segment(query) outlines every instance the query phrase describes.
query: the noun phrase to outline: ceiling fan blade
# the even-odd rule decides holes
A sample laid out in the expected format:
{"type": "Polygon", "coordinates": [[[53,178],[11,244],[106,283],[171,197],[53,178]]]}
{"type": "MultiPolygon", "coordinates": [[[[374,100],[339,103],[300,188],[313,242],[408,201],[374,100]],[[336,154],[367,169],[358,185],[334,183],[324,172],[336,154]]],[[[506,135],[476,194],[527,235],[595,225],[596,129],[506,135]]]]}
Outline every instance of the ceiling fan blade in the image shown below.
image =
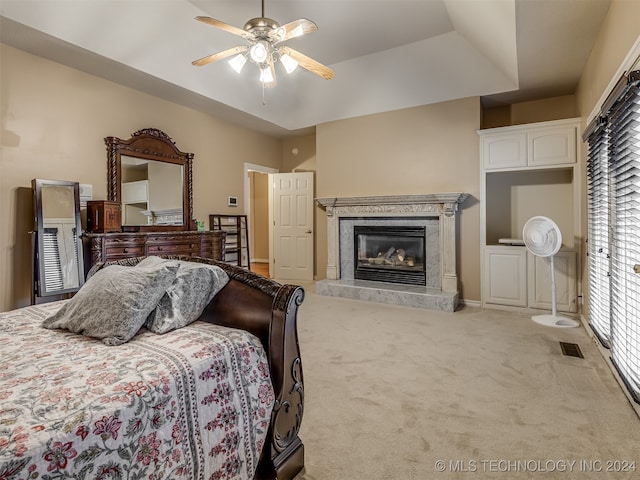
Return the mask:
{"type": "Polygon", "coordinates": [[[248,46],[237,46],[226,50],[206,56],[192,62],[193,66],[203,66],[216,61],[238,54],[246,52],[248,50],[248,46]]]}
{"type": "Polygon", "coordinates": [[[242,29],[228,24],[210,17],[204,16],[198,16],[194,18],[199,21],[218,28],[228,32],[242,37],[248,39],[252,39],[254,38],[253,34],[242,29]]]}
{"type": "Polygon", "coordinates": [[[280,47],[281,54],[287,54],[296,60],[300,66],[315,74],[316,74],[328,80],[332,79],[334,75],[334,71],[330,68],[303,54],[289,47],[280,47]]]}
{"type": "Polygon", "coordinates": [[[301,19],[295,20],[284,25],[279,28],[276,43],[282,42],[293,38],[298,37],[317,30],[318,28],[316,24],[309,20],[303,18],[301,19]]]}

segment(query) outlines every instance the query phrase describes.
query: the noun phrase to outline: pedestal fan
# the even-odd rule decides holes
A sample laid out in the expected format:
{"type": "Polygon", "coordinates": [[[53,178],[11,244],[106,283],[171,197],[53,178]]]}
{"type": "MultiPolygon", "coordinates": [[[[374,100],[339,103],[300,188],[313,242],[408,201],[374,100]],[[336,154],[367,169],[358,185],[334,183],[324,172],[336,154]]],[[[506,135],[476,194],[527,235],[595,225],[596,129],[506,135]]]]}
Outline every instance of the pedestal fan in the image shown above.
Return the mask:
{"type": "Polygon", "coordinates": [[[561,247],[562,239],[561,233],[557,225],[550,218],[542,216],[536,216],[529,219],[525,224],[523,230],[523,240],[527,249],[533,254],[539,257],[550,257],[550,266],[552,297],[552,311],[551,315],[536,315],[532,317],[532,320],[539,324],[552,327],[565,328],[577,327],[579,325],[577,321],[569,318],[557,315],[556,298],[556,290],[554,266],[554,257],[561,247]]]}

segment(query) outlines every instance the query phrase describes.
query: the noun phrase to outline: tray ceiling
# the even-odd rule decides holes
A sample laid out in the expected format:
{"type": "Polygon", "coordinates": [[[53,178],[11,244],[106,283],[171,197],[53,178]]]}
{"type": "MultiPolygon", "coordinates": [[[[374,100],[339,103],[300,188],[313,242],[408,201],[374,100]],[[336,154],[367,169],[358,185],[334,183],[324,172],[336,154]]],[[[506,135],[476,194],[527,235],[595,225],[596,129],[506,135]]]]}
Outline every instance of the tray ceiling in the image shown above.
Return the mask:
{"type": "Polygon", "coordinates": [[[474,96],[494,105],[573,93],[611,0],[325,0],[265,1],[265,15],[283,24],[298,18],[307,18],[318,24],[318,31],[290,41],[286,44],[335,69],[335,78],[327,81],[300,68],[289,77],[278,67],[276,88],[263,90],[257,79],[257,69],[251,64],[239,76],[223,61],[201,67],[191,66],[191,60],[243,43],[240,38],[193,20],[196,15],[210,16],[241,28],[248,19],[261,16],[260,0],[176,0],[157,2],[126,0],[121,1],[3,0],[0,6],[0,42],[122,84],[272,135],[293,135],[325,122],[474,96]]]}

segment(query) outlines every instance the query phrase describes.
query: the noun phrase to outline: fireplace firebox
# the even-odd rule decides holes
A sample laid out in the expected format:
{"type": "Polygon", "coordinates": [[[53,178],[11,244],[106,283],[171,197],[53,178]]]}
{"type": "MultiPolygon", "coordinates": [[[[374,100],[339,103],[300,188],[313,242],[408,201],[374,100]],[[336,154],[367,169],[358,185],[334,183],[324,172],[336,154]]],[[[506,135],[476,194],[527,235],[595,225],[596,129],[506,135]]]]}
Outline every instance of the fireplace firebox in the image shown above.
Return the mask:
{"type": "Polygon", "coordinates": [[[354,226],[354,278],[364,280],[415,285],[426,285],[425,258],[425,226],[354,226]]]}

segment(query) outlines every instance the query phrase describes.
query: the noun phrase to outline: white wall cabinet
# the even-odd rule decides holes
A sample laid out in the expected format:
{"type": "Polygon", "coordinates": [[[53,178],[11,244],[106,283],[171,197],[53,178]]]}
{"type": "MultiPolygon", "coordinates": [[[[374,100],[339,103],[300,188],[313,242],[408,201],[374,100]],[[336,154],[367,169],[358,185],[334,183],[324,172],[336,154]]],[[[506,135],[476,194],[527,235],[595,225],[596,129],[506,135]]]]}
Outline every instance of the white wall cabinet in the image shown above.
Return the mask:
{"type": "Polygon", "coordinates": [[[482,149],[484,161],[484,169],[514,168],[527,166],[527,143],[526,133],[510,132],[501,134],[499,133],[492,135],[482,137],[482,149]]]}
{"type": "Polygon", "coordinates": [[[521,239],[524,223],[533,216],[540,215],[549,217],[559,225],[563,239],[562,250],[554,257],[558,311],[572,313],[579,311],[578,296],[581,289],[579,260],[581,248],[581,167],[578,161],[580,148],[578,131],[580,127],[580,119],[569,119],[548,122],[480,130],[481,190],[481,257],[482,305],[488,307],[525,308],[551,310],[551,285],[549,259],[534,256],[523,246],[505,244],[506,239],[521,239]]]}
{"type": "Polygon", "coordinates": [[[567,123],[563,121],[557,121],[531,125],[522,125],[511,127],[503,127],[481,131],[481,149],[483,160],[483,166],[485,170],[522,168],[576,163],[577,159],[576,155],[577,127],[574,121],[567,123]]]}
{"type": "Polygon", "coordinates": [[[527,307],[527,253],[524,247],[495,246],[484,248],[484,260],[485,266],[483,284],[485,304],[506,305],[521,307],[527,307]]]}
{"type": "Polygon", "coordinates": [[[577,163],[576,153],[577,126],[555,126],[549,127],[533,128],[527,135],[527,157],[529,167],[577,163]]]}
{"type": "MultiPolygon", "coordinates": [[[[488,306],[494,305],[520,307],[525,307],[533,309],[552,310],[552,300],[550,259],[546,257],[538,257],[527,251],[525,247],[505,246],[487,246],[484,250],[484,276],[483,283],[484,303],[488,306]]],[[[576,251],[560,251],[554,258],[556,289],[556,305],[559,312],[577,313],[576,265],[576,251]]]]}

